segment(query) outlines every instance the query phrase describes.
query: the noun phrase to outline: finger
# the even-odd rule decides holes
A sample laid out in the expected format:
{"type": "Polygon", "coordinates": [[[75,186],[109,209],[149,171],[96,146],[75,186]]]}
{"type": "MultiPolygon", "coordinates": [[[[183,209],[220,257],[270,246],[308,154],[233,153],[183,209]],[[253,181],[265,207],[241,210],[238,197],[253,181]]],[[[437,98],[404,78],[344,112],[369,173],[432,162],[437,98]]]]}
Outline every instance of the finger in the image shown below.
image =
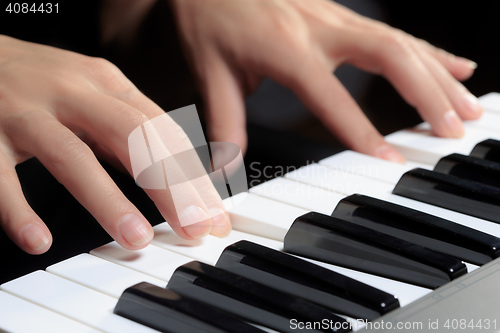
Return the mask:
{"type": "Polygon", "coordinates": [[[442,49],[438,48],[427,42],[422,40],[416,39],[417,43],[424,49],[428,52],[437,60],[449,71],[452,76],[461,81],[465,80],[472,76],[474,72],[477,67],[477,63],[466,58],[456,56],[442,49]]]}
{"type": "MultiPolygon", "coordinates": [[[[78,109],[64,115],[66,122],[79,124],[86,133],[115,153],[119,160],[125,165],[129,172],[133,174],[129,151],[129,137],[135,129],[144,130],[144,126],[149,119],[146,114],[153,116],[159,114],[165,116],[164,112],[156,106],[152,106],[140,101],[135,101],[136,105],[144,105],[145,113],[112,96],[96,93],[89,98],[87,94],[78,94],[73,98],[77,101],[78,109]]],[[[211,231],[212,220],[209,209],[200,195],[200,191],[191,185],[182,168],[171,162],[167,167],[159,165],[158,181],[165,183],[163,184],[174,183],[178,184],[183,183],[181,192],[178,185],[174,193],[164,186],[164,190],[144,189],[154,202],[166,220],[179,235],[185,238],[197,238],[202,237],[211,231]]],[[[162,126],[161,131],[148,125],[148,134],[154,136],[148,138],[149,142],[153,140],[162,150],[158,152],[164,157],[172,156],[177,152],[193,150],[193,146],[180,127],[168,117],[161,119],[162,126]]],[[[151,166],[153,162],[149,160],[150,156],[147,150],[151,148],[144,144],[145,152],[135,151],[139,154],[146,153],[145,159],[141,163],[149,162],[151,166]]],[[[216,191],[211,192],[207,190],[212,196],[217,195],[216,191]]],[[[139,140],[145,140],[141,133],[139,140]]]]}
{"type": "Polygon", "coordinates": [[[415,51],[411,41],[406,34],[387,32],[379,38],[368,38],[362,36],[365,47],[363,56],[370,59],[374,58],[380,68],[380,73],[385,76],[408,103],[416,108],[423,119],[431,124],[435,136],[458,138],[464,136],[464,129],[460,118],[442,87],[431,74],[426,66],[415,51]]]}
{"type": "Polygon", "coordinates": [[[41,254],[46,252],[50,247],[52,243],[52,237],[49,230],[46,226],[28,204],[24,196],[15,168],[15,163],[10,163],[11,159],[2,149],[0,155],[0,196],[3,200],[0,200],[0,223],[3,229],[11,240],[24,251],[31,254],[41,254]]]}
{"type": "Polygon", "coordinates": [[[304,64],[304,70],[298,73],[296,77],[287,80],[293,90],[307,107],[321,119],[325,126],[331,130],[345,145],[356,151],[388,160],[400,163],[404,161],[404,157],[385,141],[383,137],[374,127],[366,117],[356,103],[343,86],[330,72],[327,65],[322,66],[317,61],[308,64],[304,64]]]}
{"type": "MultiPolygon", "coordinates": [[[[206,108],[208,135],[211,141],[216,142],[229,142],[237,144],[240,148],[243,154],[247,147],[246,118],[243,91],[234,71],[221,59],[217,56],[207,56],[205,59],[206,63],[201,67],[205,70],[201,76],[201,86],[206,108]]],[[[219,211],[218,218],[214,218],[214,226],[217,226],[217,233],[222,234],[231,229],[228,220],[228,214],[219,210],[224,208],[222,204],[216,203],[214,211],[214,215],[219,211]],[[225,226],[229,226],[227,230],[225,226]]],[[[214,153],[214,168],[217,169],[224,166],[217,161],[230,161],[232,158],[232,152],[227,145],[217,145],[214,153]]],[[[235,169],[240,165],[233,165],[235,169]]]]}
{"type": "Polygon", "coordinates": [[[145,247],[151,240],[153,236],[153,231],[151,226],[133,204],[129,202],[99,163],[88,146],[84,143],[71,131],[49,115],[42,113],[34,113],[31,118],[18,122],[18,128],[13,129],[11,134],[19,148],[36,156],[55,178],[66,187],[71,194],[92,214],[101,225],[119,244],[128,249],[139,249],[145,247]]]}
{"type": "MultiPolygon", "coordinates": [[[[181,164],[172,172],[178,172],[177,170],[181,169],[186,173],[199,175],[194,179],[186,179],[189,188],[181,190],[188,192],[182,193],[177,192],[177,196],[189,198],[185,204],[179,204],[178,207],[188,207],[192,201],[192,192],[197,192],[202,201],[205,205],[206,211],[211,219],[211,225],[210,234],[220,237],[226,236],[231,230],[231,223],[227,212],[218,193],[195,152],[189,139],[198,140],[195,137],[203,135],[203,133],[195,133],[190,138],[185,135],[183,127],[175,126],[175,130],[169,130],[170,124],[166,122],[168,118],[163,117],[154,119],[156,133],[160,134],[160,141],[170,143],[167,148],[173,155],[183,155],[184,160],[178,159],[181,164]],[[186,153],[190,151],[194,154],[187,153],[189,157],[186,158],[186,153]]],[[[165,114],[157,105],[138,91],[132,98],[127,98],[124,101],[137,109],[142,111],[151,119],[155,118],[157,113],[165,114]]],[[[208,229],[203,223],[188,226],[188,234],[192,234],[196,237],[207,233],[202,228],[208,229]]],[[[203,138],[203,145],[206,145],[205,139],[203,138]]],[[[196,142],[198,146],[202,142],[196,142]]],[[[187,124],[188,128],[192,124],[187,124]]],[[[202,132],[201,127],[198,131],[202,132]]]]}
{"type": "MultiPolygon", "coordinates": [[[[247,143],[245,112],[245,108],[243,102],[244,96],[240,85],[231,68],[229,68],[225,61],[217,56],[213,55],[204,58],[206,62],[198,68],[203,68],[204,72],[200,74],[200,84],[205,103],[208,133],[208,136],[212,142],[229,142],[234,143],[239,146],[242,152],[246,151],[247,143]]],[[[212,234],[217,235],[223,235],[228,233],[231,227],[228,215],[220,199],[210,196],[206,200],[209,206],[214,208],[211,211],[211,216],[214,217],[212,234]]],[[[223,166],[218,164],[218,161],[230,161],[233,157],[233,151],[226,145],[217,145],[213,152],[214,167],[216,170],[223,166]]],[[[231,165],[236,169],[240,166],[238,165],[231,165]]]]}
{"type": "Polygon", "coordinates": [[[242,88],[234,72],[224,61],[217,56],[210,56],[206,58],[205,72],[202,76],[201,82],[203,95],[206,104],[208,133],[211,141],[220,142],[231,142],[236,144],[240,147],[242,152],[246,152],[247,144],[246,125],[244,99],[242,88]]]}
{"type": "Polygon", "coordinates": [[[84,142],[90,147],[96,156],[99,160],[103,160],[112,166],[117,170],[123,173],[128,173],[128,172],[113,152],[103,145],[95,141],[95,140],[84,133],[74,133],[84,142]]]}
{"type": "Polygon", "coordinates": [[[482,113],[482,109],[477,98],[470,93],[463,85],[453,78],[449,71],[444,67],[433,57],[421,49],[417,46],[415,49],[424,63],[427,67],[434,78],[442,88],[460,117],[466,120],[471,120],[479,118],[482,113]]]}

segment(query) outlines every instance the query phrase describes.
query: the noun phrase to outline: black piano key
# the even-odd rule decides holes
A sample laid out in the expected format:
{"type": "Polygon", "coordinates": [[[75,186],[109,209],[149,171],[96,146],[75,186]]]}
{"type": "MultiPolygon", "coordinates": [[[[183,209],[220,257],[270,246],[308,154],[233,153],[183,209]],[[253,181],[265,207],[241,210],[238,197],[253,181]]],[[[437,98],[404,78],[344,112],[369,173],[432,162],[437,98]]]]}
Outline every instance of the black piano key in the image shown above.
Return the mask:
{"type": "Polygon", "coordinates": [[[451,175],[456,176],[462,179],[466,179],[498,187],[500,187],[500,163],[495,162],[475,157],[458,154],[451,154],[440,159],[434,168],[434,171],[451,175]]]}
{"type": "Polygon", "coordinates": [[[281,291],[264,285],[228,271],[196,261],[193,261],[177,268],[168,283],[168,287],[182,295],[189,297],[226,311],[247,321],[282,332],[296,332],[291,322],[295,320],[299,322],[328,322],[328,325],[305,331],[312,332],[350,332],[349,326],[346,320],[334,314],[325,308],[309,301],[285,293],[281,291]]]}
{"type": "Polygon", "coordinates": [[[394,194],[406,197],[427,203],[498,223],[500,223],[500,188],[468,180],[463,180],[458,177],[424,169],[418,168],[406,172],[401,178],[393,191],[394,194]]]}
{"type": "Polygon", "coordinates": [[[436,288],[466,273],[466,266],[457,259],[446,255],[368,228],[327,215],[312,212],[301,216],[295,220],[285,237],[284,247],[287,252],[333,264],[429,288],[436,288]]]}
{"type": "Polygon", "coordinates": [[[212,332],[215,333],[232,332],[237,333],[241,332],[256,333],[263,331],[225,312],[200,302],[179,294],[171,290],[159,287],[146,282],[142,282],[126,289],[122,294],[114,310],[114,313],[162,332],[179,333],[191,332],[206,333],[212,332]]]}
{"type": "Polygon", "coordinates": [[[356,194],[342,199],[333,212],[332,216],[376,230],[417,244],[433,250],[441,252],[471,263],[482,265],[500,256],[500,238],[476,230],[432,215],[381,200],[362,195],[356,194]]]}
{"type": "Polygon", "coordinates": [[[473,149],[470,154],[470,156],[478,157],[479,158],[496,162],[500,163],[500,141],[492,139],[488,139],[477,144],[473,149]]]}
{"type": "Polygon", "coordinates": [[[247,241],[241,241],[227,247],[223,252],[218,261],[216,266],[243,276],[255,281],[280,290],[288,294],[297,296],[322,305],[330,309],[334,312],[352,317],[373,320],[399,307],[399,302],[396,297],[385,292],[340,274],[296,257],[247,241]]]}

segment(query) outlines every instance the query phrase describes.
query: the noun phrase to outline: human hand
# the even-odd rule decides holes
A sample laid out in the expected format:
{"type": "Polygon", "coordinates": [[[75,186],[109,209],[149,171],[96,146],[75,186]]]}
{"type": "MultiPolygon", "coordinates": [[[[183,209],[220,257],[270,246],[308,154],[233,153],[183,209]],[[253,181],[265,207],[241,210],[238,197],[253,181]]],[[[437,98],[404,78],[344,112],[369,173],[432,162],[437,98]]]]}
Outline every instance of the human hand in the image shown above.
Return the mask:
{"type": "MultiPolygon", "coordinates": [[[[46,46],[25,42],[0,35],[0,183],[0,225],[11,239],[23,250],[32,254],[41,254],[48,250],[52,241],[50,231],[25,200],[15,169],[17,164],[33,156],[39,159],[42,163],[97,220],[102,226],[119,244],[128,249],[140,249],[147,245],[153,237],[152,227],[139,211],[121,192],[98,162],[94,152],[100,153],[120,163],[132,174],[128,145],[128,137],[131,132],[146,121],[159,115],[164,115],[164,111],[146,97],[112,64],[102,59],[94,58],[46,46]]],[[[185,238],[198,238],[210,232],[221,237],[230,231],[230,222],[219,197],[208,177],[197,181],[205,185],[197,188],[185,186],[184,196],[175,202],[187,209],[182,218],[198,220],[202,222],[182,227],[168,190],[146,190],[164,217],[178,234],[185,238]]],[[[167,119],[164,127],[169,139],[167,150],[187,150],[193,147],[181,128],[174,122],[167,119]]],[[[177,170],[181,176],[183,170],[177,170]]]]}
{"type": "Polygon", "coordinates": [[[205,0],[171,0],[176,14],[182,37],[208,107],[208,129],[211,140],[235,142],[245,149],[247,142],[243,98],[246,93],[253,90],[263,77],[269,77],[292,90],[317,117],[351,149],[386,159],[400,162],[405,159],[393,147],[386,143],[339,81],[331,72],[343,63],[349,63],[369,72],[385,76],[408,103],[415,107],[423,119],[431,124],[434,134],[444,137],[461,137],[464,132],[461,120],[477,119],[483,112],[477,100],[459,81],[471,76],[476,65],[472,61],[452,55],[410,35],[381,23],[361,16],[333,2],[324,0],[205,0]]]}

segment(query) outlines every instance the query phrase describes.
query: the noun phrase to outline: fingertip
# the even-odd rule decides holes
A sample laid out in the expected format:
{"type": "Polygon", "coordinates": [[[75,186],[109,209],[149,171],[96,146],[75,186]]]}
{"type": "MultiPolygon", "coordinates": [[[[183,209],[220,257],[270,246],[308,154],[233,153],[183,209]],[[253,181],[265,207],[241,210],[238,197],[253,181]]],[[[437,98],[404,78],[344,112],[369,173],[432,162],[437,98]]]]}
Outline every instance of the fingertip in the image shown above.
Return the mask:
{"type": "Polygon", "coordinates": [[[179,216],[180,225],[185,234],[194,239],[198,239],[203,237],[209,234],[211,230],[212,226],[212,220],[208,213],[202,208],[198,206],[192,205],[185,208],[179,216]]]}
{"type": "Polygon", "coordinates": [[[466,60],[467,65],[470,69],[475,70],[478,66],[479,65],[475,62],[471,60],[467,59],[464,58],[465,62],[466,60]]]}
{"type": "Polygon", "coordinates": [[[207,220],[205,221],[199,222],[182,228],[185,233],[192,239],[199,239],[204,237],[211,233],[211,220],[207,220]]]}
{"type": "Polygon", "coordinates": [[[456,60],[460,62],[463,66],[470,70],[475,71],[473,70],[477,69],[478,65],[477,63],[467,58],[461,57],[455,57],[456,60]]]}
{"type": "Polygon", "coordinates": [[[469,78],[473,75],[478,66],[479,65],[475,62],[469,59],[461,57],[455,57],[455,67],[452,73],[455,78],[461,81],[467,80],[469,78]]]}
{"type": "Polygon", "coordinates": [[[22,249],[28,253],[36,255],[44,253],[48,251],[51,246],[52,242],[52,237],[50,233],[44,225],[42,227],[39,223],[35,222],[27,225],[22,228],[20,233],[23,245],[21,245],[22,249]]]}
{"type": "Polygon", "coordinates": [[[468,92],[467,92],[463,95],[462,100],[462,107],[461,109],[463,110],[460,115],[464,120],[475,120],[481,117],[482,113],[483,113],[483,109],[479,102],[479,100],[475,96],[468,92]]]}
{"type": "Polygon", "coordinates": [[[209,208],[209,212],[212,218],[212,229],[210,233],[211,235],[222,238],[227,236],[232,230],[230,220],[228,214],[222,209],[218,207],[209,208]]]}
{"type": "Polygon", "coordinates": [[[435,133],[439,136],[450,138],[460,138],[464,136],[465,132],[462,121],[458,115],[455,110],[450,110],[445,112],[440,122],[436,128],[433,127],[435,133]]]}
{"type": "Polygon", "coordinates": [[[122,217],[119,221],[117,225],[118,231],[121,236],[122,241],[117,240],[122,246],[128,249],[135,250],[141,249],[145,247],[150,243],[154,236],[154,232],[151,226],[147,220],[141,216],[135,214],[129,213],[122,217]]]}
{"type": "Polygon", "coordinates": [[[393,162],[402,164],[406,162],[406,160],[404,156],[400,153],[393,147],[390,145],[386,143],[384,143],[384,144],[380,146],[375,150],[374,155],[376,157],[393,162]]]}

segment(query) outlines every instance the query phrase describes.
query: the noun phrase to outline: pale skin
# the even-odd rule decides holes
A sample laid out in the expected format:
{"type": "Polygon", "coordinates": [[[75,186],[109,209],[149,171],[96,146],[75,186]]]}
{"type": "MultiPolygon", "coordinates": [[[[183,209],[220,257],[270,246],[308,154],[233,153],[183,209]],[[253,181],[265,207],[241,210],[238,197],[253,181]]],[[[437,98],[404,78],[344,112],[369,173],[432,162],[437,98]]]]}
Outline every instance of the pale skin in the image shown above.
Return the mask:
{"type": "MultiPolygon", "coordinates": [[[[171,0],[188,57],[199,82],[199,87],[207,105],[208,133],[211,141],[235,142],[245,151],[247,144],[243,98],[246,93],[253,90],[263,77],[269,77],[293,90],[306,106],[337,136],[351,149],[400,163],[404,158],[384,140],[332,73],[341,64],[350,63],[364,70],[386,77],[409,104],[416,108],[424,120],[430,123],[436,135],[444,137],[461,137],[464,133],[462,121],[480,117],[482,111],[477,101],[460,82],[473,74],[475,64],[468,59],[457,57],[382,23],[364,18],[341,6],[325,0],[171,0]]],[[[50,231],[25,200],[15,170],[16,165],[34,156],[86,207],[109,234],[123,247],[134,250],[145,247],[154,236],[151,226],[134,205],[129,202],[98,162],[96,155],[113,160],[131,172],[127,138],[133,129],[164,111],[140,92],[115,66],[105,60],[0,36],[0,205],[0,223],[7,235],[23,250],[32,254],[42,254],[50,248],[52,241],[50,231]]],[[[186,188],[186,206],[196,207],[196,218],[203,222],[181,227],[167,190],[150,190],[146,191],[175,231],[184,238],[199,238],[209,234],[222,237],[230,231],[230,221],[218,195],[207,179],[204,186],[186,188]]],[[[173,121],[170,129],[175,150],[192,147],[181,134],[173,121]]],[[[104,32],[106,40],[120,34],[120,21],[116,21],[104,32]]],[[[129,23],[133,21],[121,6],[122,13],[129,23]]],[[[112,10],[114,1],[110,0],[106,10],[112,10]]],[[[152,1],[144,1],[144,8],[150,8],[152,1]]],[[[138,6],[134,11],[144,15],[138,6]]]]}

